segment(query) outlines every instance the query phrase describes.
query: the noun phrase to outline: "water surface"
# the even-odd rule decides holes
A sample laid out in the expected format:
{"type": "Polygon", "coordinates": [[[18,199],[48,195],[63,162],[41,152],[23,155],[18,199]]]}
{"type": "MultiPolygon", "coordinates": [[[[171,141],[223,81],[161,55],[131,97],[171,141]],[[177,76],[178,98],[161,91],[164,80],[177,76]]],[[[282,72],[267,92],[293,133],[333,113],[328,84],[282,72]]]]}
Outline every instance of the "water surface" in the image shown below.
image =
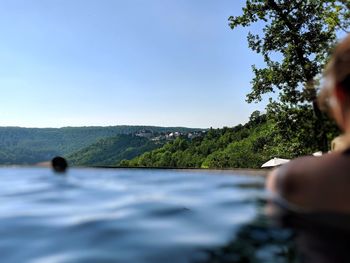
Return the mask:
{"type": "Polygon", "coordinates": [[[290,262],[285,256],[287,233],[267,229],[261,218],[262,203],[265,193],[263,189],[264,179],[258,176],[237,175],[230,171],[161,170],[143,169],[71,169],[63,176],[59,176],[44,168],[0,168],[1,185],[0,192],[0,253],[2,262],[194,262],[272,262],[290,262]]]}

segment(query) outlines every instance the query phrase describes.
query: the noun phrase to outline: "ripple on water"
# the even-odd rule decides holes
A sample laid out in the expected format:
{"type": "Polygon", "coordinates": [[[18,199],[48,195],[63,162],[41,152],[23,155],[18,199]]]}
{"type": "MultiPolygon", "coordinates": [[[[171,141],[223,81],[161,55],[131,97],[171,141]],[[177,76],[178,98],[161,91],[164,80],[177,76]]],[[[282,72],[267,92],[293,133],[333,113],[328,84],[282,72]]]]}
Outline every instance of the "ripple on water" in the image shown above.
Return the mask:
{"type": "Polygon", "coordinates": [[[70,169],[65,177],[57,177],[48,169],[26,168],[0,168],[0,176],[7,186],[0,189],[0,251],[3,262],[161,262],[201,262],[208,258],[208,251],[227,244],[233,238],[242,225],[248,223],[257,216],[259,205],[257,201],[263,194],[263,181],[260,177],[238,176],[231,172],[158,170],[70,169]]]}

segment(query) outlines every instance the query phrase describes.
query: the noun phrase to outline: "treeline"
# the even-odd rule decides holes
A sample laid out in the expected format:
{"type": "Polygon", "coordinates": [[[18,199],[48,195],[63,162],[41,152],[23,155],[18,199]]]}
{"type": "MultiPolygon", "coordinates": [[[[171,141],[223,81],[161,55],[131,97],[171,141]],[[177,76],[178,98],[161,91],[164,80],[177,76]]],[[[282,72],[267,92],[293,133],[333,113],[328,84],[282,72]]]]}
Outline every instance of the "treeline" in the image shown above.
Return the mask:
{"type": "MultiPolygon", "coordinates": [[[[308,128],[312,119],[308,116],[313,114],[311,109],[306,108],[297,110],[296,114],[304,115],[306,119],[304,123],[295,123],[293,120],[295,116],[283,116],[291,120],[278,121],[282,116],[278,113],[269,112],[269,114],[262,114],[258,111],[253,112],[248,123],[231,128],[215,129],[211,129],[202,137],[195,138],[191,140],[184,138],[179,138],[166,144],[160,148],[143,154],[131,160],[124,160],[120,162],[120,166],[131,167],[163,167],[186,168],[259,168],[265,162],[270,159],[275,157],[286,158],[294,158],[301,155],[311,154],[318,150],[316,141],[313,133],[308,128]],[[296,125],[295,129],[289,125],[296,125]]],[[[337,135],[338,131],[335,129],[329,129],[328,135],[331,138],[337,135]]]]}
{"type": "MultiPolygon", "coordinates": [[[[61,155],[68,156],[103,139],[114,137],[120,135],[134,134],[138,132],[146,130],[154,134],[168,132],[187,132],[198,131],[202,129],[194,129],[179,127],[166,127],[144,126],[111,126],[109,127],[76,127],[54,128],[31,128],[9,127],[0,127],[0,164],[32,164],[48,160],[57,155],[61,155]]],[[[113,161],[113,165],[117,164],[113,161]]],[[[149,150],[152,149],[145,147],[149,150]]]]}
{"type": "Polygon", "coordinates": [[[160,147],[165,143],[161,142],[155,142],[145,138],[132,135],[118,135],[118,136],[102,139],[91,145],[76,152],[66,157],[70,165],[77,166],[117,166],[121,160],[126,159],[131,159],[144,153],[155,149],[160,147]]]}
{"type": "MultiPolygon", "coordinates": [[[[316,121],[312,107],[306,105],[293,108],[287,111],[279,104],[271,103],[266,110],[267,114],[262,114],[258,111],[253,112],[246,124],[237,126],[232,128],[212,129],[203,132],[199,129],[173,128],[138,126],[92,127],[50,129],[29,129],[12,127],[6,128],[0,128],[0,164],[32,164],[49,160],[56,155],[62,155],[68,159],[70,165],[77,166],[112,166],[135,167],[163,167],[186,168],[258,168],[266,161],[274,157],[287,158],[293,158],[320,150],[318,142],[322,139],[320,131],[315,124],[316,121]],[[170,140],[161,140],[155,135],[174,131],[186,134],[170,140]],[[150,138],[142,137],[142,131],[151,132],[154,137],[150,138]],[[192,136],[187,135],[193,131],[192,136]]],[[[333,124],[325,117],[322,126],[327,136],[326,144],[330,144],[331,139],[340,134],[333,124]]]]}

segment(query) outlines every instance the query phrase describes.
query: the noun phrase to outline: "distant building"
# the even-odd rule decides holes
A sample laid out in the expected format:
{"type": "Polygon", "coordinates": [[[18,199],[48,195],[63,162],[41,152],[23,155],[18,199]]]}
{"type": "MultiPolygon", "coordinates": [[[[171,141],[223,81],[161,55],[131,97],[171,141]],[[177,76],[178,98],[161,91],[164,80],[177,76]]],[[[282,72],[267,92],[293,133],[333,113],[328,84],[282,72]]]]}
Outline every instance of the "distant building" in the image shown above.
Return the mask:
{"type": "Polygon", "coordinates": [[[161,136],[157,136],[151,139],[153,141],[161,141],[166,139],[166,136],[164,135],[159,135],[161,136]]]}
{"type": "Polygon", "coordinates": [[[141,137],[148,138],[148,139],[153,137],[153,132],[151,131],[145,130],[143,130],[135,134],[136,136],[141,137]]]}
{"type": "Polygon", "coordinates": [[[196,132],[196,131],[192,133],[189,133],[187,137],[190,139],[198,138],[199,137],[203,137],[205,133],[203,132],[196,132]]]}

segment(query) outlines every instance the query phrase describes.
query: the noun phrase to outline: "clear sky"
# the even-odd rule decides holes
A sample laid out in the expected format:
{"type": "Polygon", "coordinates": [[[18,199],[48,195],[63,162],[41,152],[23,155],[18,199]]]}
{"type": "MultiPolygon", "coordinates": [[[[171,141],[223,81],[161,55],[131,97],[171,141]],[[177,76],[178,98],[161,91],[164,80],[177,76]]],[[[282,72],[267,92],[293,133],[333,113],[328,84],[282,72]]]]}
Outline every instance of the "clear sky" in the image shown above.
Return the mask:
{"type": "Polygon", "coordinates": [[[244,0],[60,0],[2,0],[0,11],[0,30],[1,34],[0,49],[0,126],[40,127],[130,125],[184,126],[191,127],[213,127],[232,126],[246,121],[253,110],[264,110],[265,103],[247,105],[245,96],[250,90],[251,64],[263,65],[261,58],[248,49],[246,39],[247,29],[230,30],[227,17],[240,14],[244,0]]]}

